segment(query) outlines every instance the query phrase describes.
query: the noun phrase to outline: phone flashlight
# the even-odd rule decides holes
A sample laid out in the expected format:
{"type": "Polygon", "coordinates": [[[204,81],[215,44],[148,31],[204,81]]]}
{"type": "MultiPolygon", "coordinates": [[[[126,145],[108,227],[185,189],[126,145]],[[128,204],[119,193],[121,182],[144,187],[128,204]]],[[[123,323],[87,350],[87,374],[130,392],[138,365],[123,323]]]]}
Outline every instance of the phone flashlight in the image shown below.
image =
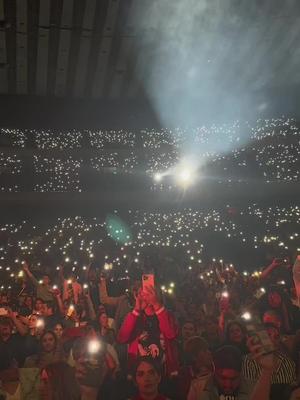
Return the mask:
{"type": "Polygon", "coordinates": [[[36,323],[36,327],[39,328],[43,328],[45,324],[43,319],[38,319],[36,323]]]}
{"type": "Polygon", "coordinates": [[[250,312],[246,312],[244,313],[243,313],[241,317],[245,320],[247,321],[251,320],[252,316],[251,316],[250,312]]]}
{"type": "Polygon", "coordinates": [[[222,297],[227,298],[229,297],[229,293],[227,291],[223,291],[225,292],[222,292],[222,297]]]}
{"type": "Polygon", "coordinates": [[[99,352],[101,348],[101,344],[99,340],[93,339],[88,342],[88,352],[91,354],[95,354],[99,352]]]}

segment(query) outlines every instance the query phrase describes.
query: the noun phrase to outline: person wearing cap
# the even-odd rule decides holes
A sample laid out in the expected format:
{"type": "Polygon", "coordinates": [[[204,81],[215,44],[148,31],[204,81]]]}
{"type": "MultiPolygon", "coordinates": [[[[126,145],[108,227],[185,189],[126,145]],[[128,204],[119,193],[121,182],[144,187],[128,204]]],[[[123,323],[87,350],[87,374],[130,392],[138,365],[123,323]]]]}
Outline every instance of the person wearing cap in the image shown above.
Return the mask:
{"type": "Polygon", "coordinates": [[[239,349],[230,345],[225,345],[214,352],[213,359],[215,370],[213,376],[207,384],[201,395],[197,398],[200,400],[244,400],[249,399],[247,388],[241,388],[242,355],[239,349]]]}

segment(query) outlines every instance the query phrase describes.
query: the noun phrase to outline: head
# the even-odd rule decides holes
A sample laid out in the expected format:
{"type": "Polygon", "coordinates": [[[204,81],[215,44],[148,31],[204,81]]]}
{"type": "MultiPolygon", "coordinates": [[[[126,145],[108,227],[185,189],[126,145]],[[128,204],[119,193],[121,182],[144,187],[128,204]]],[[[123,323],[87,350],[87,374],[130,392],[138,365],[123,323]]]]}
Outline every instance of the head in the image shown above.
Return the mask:
{"type": "Polygon", "coordinates": [[[46,331],[41,337],[40,341],[42,349],[43,352],[48,353],[54,352],[56,348],[57,344],[57,339],[55,333],[52,331],[46,331]]]}
{"type": "Polygon", "coordinates": [[[212,356],[207,342],[203,338],[196,336],[187,340],[185,344],[184,349],[185,357],[187,361],[193,368],[197,372],[204,370],[212,369],[212,356]]]}
{"type": "Polygon", "coordinates": [[[267,310],[263,315],[263,323],[267,324],[271,324],[275,326],[279,329],[281,328],[282,323],[281,319],[277,313],[273,310],[267,310]]]}
{"type": "Polygon", "coordinates": [[[35,310],[40,313],[42,313],[44,305],[44,301],[42,299],[38,298],[37,298],[35,302],[35,310]]]}
{"type": "Polygon", "coordinates": [[[265,324],[265,327],[268,334],[273,345],[274,345],[275,349],[278,349],[280,346],[281,338],[279,329],[275,326],[271,324],[265,324]]]}
{"type": "Polygon", "coordinates": [[[227,329],[227,334],[226,334],[228,342],[234,345],[239,345],[245,342],[246,338],[246,334],[245,329],[239,322],[233,321],[228,324],[227,329]]]}
{"type": "Polygon", "coordinates": [[[6,341],[9,340],[12,335],[13,326],[11,321],[9,318],[5,317],[0,317],[0,339],[1,337],[2,341],[6,341]]]}
{"type": "Polygon", "coordinates": [[[242,364],[242,356],[240,352],[236,347],[232,346],[223,346],[217,350],[214,354],[215,374],[214,376],[215,382],[220,391],[227,395],[231,395],[237,392],[240,384],[240,380],[242,364]]]}
{"type": "Polygon", "coordinates": [[[42,276],[42,284],[46,286],[50,285],[50,281],[51,283],[49,275],[45,274],[42,276]]]}
{"type": "Polygon", "coordinates": [[[24,302],[23,304],[31,310],[33,306],[33,301],[31,296],[27,296],[24,298],[24,302]]]}
{"type": "Polygon", "coordinates": [[[74,369],[67,364],[62,362],[58,362],[56,363],[50,364],[41,370],[40,377],[40,385],[39,389],[40,395],[41,400],[64,400],[62,399],[79,400],[80,398],[80,389],[76,380],[75,377],[74,369]]]}
{"type": "Polygon", "coordinates": [[[55,333],[57,339],[60,339],[62,336],[64,328],[63,328],[62,324],[58,323],[56,324],[55,325],[53,329],[54,334],[55,333]]]}
{"type": "Polygon", "coordinates": [[[196,336],[196,327],[193,321],[187,321],[183,323],[181,331],[182,335],[182,339],[185,341],[192,337],[196,336]]]}
{"type": "Polygon", "coordinates": [[[208,316],[205,321],[205,326],[204,324],[205,330],[208,336],[214,336],[218,335],[219,330],[218,326],[218,322],[216,318],[212,316],[208,316]]]}
{"type": "Polygon", "coordinates": [[[268,303],[271,308],[275,308],[276,309],[281,307],[282,303],[282,298],[279,292],[275,291],[272,291],[268,293],[268,303]]]}
{"type": "Polygon", "coordinates": [[[99,324],[101,328],[106,328],[110,327],[108,325],[108,317],[106,313],[104,312],[102,312],[99,316],[99,324]]]}
{"type": "Polygon", "coordinates": [[[143,396],[143,395],[148,396],[152,395],[154,396],[158,394],[158,387],[160,383],[161,379],[161,373],[159,367],[152,358],[141,358],[138,362],[136,366],[135,373],[135,381],[138,388],[139,394],[143,396]]]}

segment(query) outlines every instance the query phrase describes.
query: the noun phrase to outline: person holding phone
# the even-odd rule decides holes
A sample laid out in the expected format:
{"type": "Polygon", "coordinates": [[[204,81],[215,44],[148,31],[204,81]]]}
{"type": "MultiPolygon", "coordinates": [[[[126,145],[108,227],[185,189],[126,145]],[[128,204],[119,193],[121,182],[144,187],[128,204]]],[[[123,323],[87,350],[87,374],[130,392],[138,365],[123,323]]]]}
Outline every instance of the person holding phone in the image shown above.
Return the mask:
{"type": "MultiPolygon", "coordinates": [[[[264,375],[264,368],[266,363],[270,361],[270,357],[276,364],[271,372],[269,377],[270,383],[270,397],[264,397],[273,400],[281,400],[287,387],[296,382],[296,367],[294,361],[289,357],[280,351],[280,333],[278,327],[270,324],[265,324],[265,328],[274,347],[274,353],[266,354],[262,343],[258,343],[253,336],[248,339],[248,347],[250,348],[251,354],[246,356],[243,362],[243,366],[242,371],[243,377],[248,384],[254,388],[258,380],[266,378],[264,375]]],[[[250,400],[255,399],[252,396],[250,400]]]]}
{"type": "Polygon", "coordinates": [[[135,305],[133,311],[128,313],[119,331],[117,339],[120,344],[128,344],[128,373],[131,374],[133,366],[139,357],[150,357],[157,360],[161,365],[164,372],[164,376],[170,377],[177,374],[179,369],[178,356],[178,352],[176,340],[179,334],[179,327],[172,313],[165,308],[156,288],[153,286],[154,280],[148,278],[146,284],[143,278],[143,286],[135,295],[135,305]]]}

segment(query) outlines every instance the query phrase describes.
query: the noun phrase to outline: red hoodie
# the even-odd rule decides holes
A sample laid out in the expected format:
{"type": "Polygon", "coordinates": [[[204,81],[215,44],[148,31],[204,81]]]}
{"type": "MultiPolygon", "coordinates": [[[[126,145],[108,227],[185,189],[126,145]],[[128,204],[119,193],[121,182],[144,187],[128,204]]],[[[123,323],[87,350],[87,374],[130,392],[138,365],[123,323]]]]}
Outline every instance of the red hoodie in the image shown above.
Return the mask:
{"type": "MultiPolygon", "coordinates": [[[[159,330],[163,337],[165,344],[165,348],[166,374],[168,377],[173,376],[178,374],[179,366],[178,355],[178,351],[176,339],[179,332],[178,324],[172,314],[163,307],[156,314],[159,330]]],[[[133,312],[128,313],[118,333],[118,341],[123,344],[129,344],[128,349],[128,370],[130,371],[139,355],[139,342],[140,336],[143,332],[148,317],[144,313],[140,314],[134,310],[133,312]]]]}

